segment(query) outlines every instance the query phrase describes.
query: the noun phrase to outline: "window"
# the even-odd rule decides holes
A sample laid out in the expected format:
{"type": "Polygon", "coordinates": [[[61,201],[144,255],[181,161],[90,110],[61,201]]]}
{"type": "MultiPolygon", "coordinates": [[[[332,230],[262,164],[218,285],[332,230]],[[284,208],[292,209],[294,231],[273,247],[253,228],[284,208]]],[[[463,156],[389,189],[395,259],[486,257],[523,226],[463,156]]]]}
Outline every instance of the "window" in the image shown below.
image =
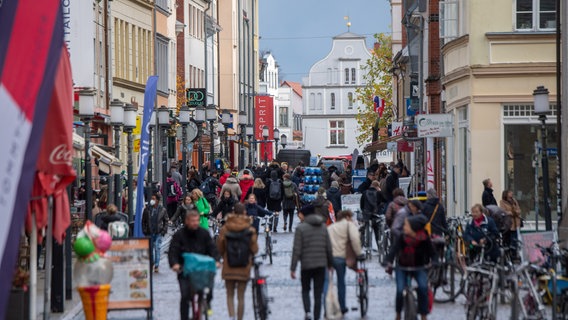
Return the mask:
{"type": "Polygon", "coordinates": [[[345,84],[349,84],[349,68],[345,68],[344,70],[345,74],[345,80],[344,82],[345,84]]]}
{"type": "Polygon", "coordinates": [[[354,93],[350,92],[348,94],[348,108],[351,109],[353,108],[353,94],[354,93]]]}
{"type": "Polygon", "coordinates": [[[335,108],[335,93],[331,93],[330,97],[331,109],[334,110],[335,108]]]}
{"type": "Polygon", "coordinates": [[[525,31],[544,30],[554,30],[556,27],[556,21],[555,14],[556,8],[555,4],[556,0],[516,0],[516,29],[525,31]]]}
{"type": "Polygon", "coordinates": [[[280,107],[279,110],[279,126],[282,127],[289,127],[289,118],[288,107],[280,107]]]}
{"type": "Polygon", "coordinates": [[[339,84],[339,80],[338,80],[340,76],[340,73],[338,68],[334,68],[333,72],[333,76],[332,83],[337,84],[339,84]]]}
{"type": "Polygon", "coordinates": [[[329,68],[327,70],[327,83],[330,84],[332,83],[332,70],[333,69],[329,68]]]}
{"type": "Polygon", "coordinates": [[[314,93],[310,93],[309,100],[309,109],[311,110],[315,110],[315,95],[314,93]]]}
{"type": "Polygon", "coordinates": [[[329,129],[330,145],[332,146],[345,145],[345,127],[344,120],[333,120],[329,121],[329,125],[330,131],[329,129]]]}
{"type": "Polygon", "coordinates": [[[440,39],[445,43],[455,39],[460,36],[459,25],[459,0],[446,0],[439,3],[440,21],[440,39]]]}
{"type": "Polygon", "coordinates": [[[168,91],[168,39],[160,35],[156,36],[156,50],[157,70],[158,80],[157,89],[163,93],[167,93],[168,91]]]}
{"type": "Polygon", "coordinates": [[[316,109],[321,110],[322,110],[323,104],[323,100],[322,93],[318,93],[317,96],[316,109]]]}
{"type": "Polygon", "coordinates": [[[356,70],[357,69],[353,68],[351,70],[351,83],[354,84],[356,83],[356,70]]]}
{"type": "Polygon", "coordinates": [[[156,0],[155,2],[157,7],[163,10],[164,11],[169,12],[168,0],[156,0]]]}

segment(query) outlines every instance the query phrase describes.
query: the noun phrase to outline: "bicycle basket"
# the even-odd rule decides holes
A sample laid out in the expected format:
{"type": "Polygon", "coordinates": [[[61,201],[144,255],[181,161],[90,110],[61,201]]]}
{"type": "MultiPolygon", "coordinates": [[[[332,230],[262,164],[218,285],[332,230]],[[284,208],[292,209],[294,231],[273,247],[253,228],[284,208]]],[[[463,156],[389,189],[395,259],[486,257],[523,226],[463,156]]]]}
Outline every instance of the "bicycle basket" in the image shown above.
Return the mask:
{"type": "Polygon", "coordinates": [[[193,253],[183,253],[182,256],[184,260],[183,273],[184,276],[189,278],[192,288],[197,291],[203,290],[206,287],[212,287],[216,270],[216,261],[211,257],[204,255],[193,253]]]}

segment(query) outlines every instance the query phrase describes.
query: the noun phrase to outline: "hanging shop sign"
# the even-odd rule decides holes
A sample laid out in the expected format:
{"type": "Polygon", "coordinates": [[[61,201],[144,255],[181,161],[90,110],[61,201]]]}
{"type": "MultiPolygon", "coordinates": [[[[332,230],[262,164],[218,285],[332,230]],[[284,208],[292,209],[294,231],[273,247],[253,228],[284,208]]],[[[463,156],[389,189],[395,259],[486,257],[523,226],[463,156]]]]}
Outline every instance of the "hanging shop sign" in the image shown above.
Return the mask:
{"type": "Polygon", "coordinates": [[[425,114],[415,116],[415,121],[418,137],[451,137],[453,133],[453,120],[451,114],[425,114]]]}

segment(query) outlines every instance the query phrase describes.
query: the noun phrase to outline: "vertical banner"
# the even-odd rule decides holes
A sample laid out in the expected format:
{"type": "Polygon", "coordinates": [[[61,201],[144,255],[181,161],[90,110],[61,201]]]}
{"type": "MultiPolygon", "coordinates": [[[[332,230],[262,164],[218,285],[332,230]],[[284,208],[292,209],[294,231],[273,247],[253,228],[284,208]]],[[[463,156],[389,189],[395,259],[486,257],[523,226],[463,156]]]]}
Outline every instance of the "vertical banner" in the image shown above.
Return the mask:
{"type": "MultiPolygon", "coordinates": [[[[274,124],[274,98],[271,96],[255,96],[255,116],[256,120],[255,127],[255,140],[260,141],[265,139],[262,135],[262,130],[264,126],[268,126],[269,130],[268,140],[273,140],[274,124]]],[[[273,159],[273,145],[274,141],[269,143],[260,143],[258,149],[260,152],[259,156],[262,163],[264,160],[266,150],[267,159],[270,161],[273,159]]]]}
{"type": "Polygon", "coordinates": [[[150,120],[154,107],[154,102],[156,97],[158,76],[150,76],[147,81],[144,98],[144,108],[142,120],[142,128],[140,143],[140,156],[139,163],[140,163],[137,183],[137,196],[135,212],[134,237],[143,237],[142,226],[141,227],[142,219],[142,212],[144,204],[144,178],[146,173],[148,162],[149,154],[151,151],[149,147],[150,141],[150,120]]]}
{"type": "Polygon", "coordinates": [[[427,138],[426,141],[427,146],[426,150],[427,154],[426,157],[427,161],[426,165],[427,173],[427,190],[431,188],[435,188],[435,184],[434,159],[435,156],[434,151],[434,143],[433,138],[427,138]]]}

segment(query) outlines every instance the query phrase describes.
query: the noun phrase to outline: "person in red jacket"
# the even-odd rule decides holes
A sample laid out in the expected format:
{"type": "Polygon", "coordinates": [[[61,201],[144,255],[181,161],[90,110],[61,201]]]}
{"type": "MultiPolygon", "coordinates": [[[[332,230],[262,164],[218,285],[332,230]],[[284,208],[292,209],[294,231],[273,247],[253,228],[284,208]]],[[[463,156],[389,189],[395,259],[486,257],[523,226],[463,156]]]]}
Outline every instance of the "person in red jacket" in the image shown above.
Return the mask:
{"type": "Polygon", "coordinates": [[[229,169],[225,169],[223,174],[219,179],[220,184],[223,185],[224,185],[226,181],[231,175],[231,170],[229,169]]]}
{"type": "Polygon", "coordinates": [[[245,202],[246,196],[249,190],[254,184],[254,177],[251,175],[249,170],[245,169],[241,178],[240,179],[239,184],[242,192],[240,200],[241,204],[245,202]]]}

